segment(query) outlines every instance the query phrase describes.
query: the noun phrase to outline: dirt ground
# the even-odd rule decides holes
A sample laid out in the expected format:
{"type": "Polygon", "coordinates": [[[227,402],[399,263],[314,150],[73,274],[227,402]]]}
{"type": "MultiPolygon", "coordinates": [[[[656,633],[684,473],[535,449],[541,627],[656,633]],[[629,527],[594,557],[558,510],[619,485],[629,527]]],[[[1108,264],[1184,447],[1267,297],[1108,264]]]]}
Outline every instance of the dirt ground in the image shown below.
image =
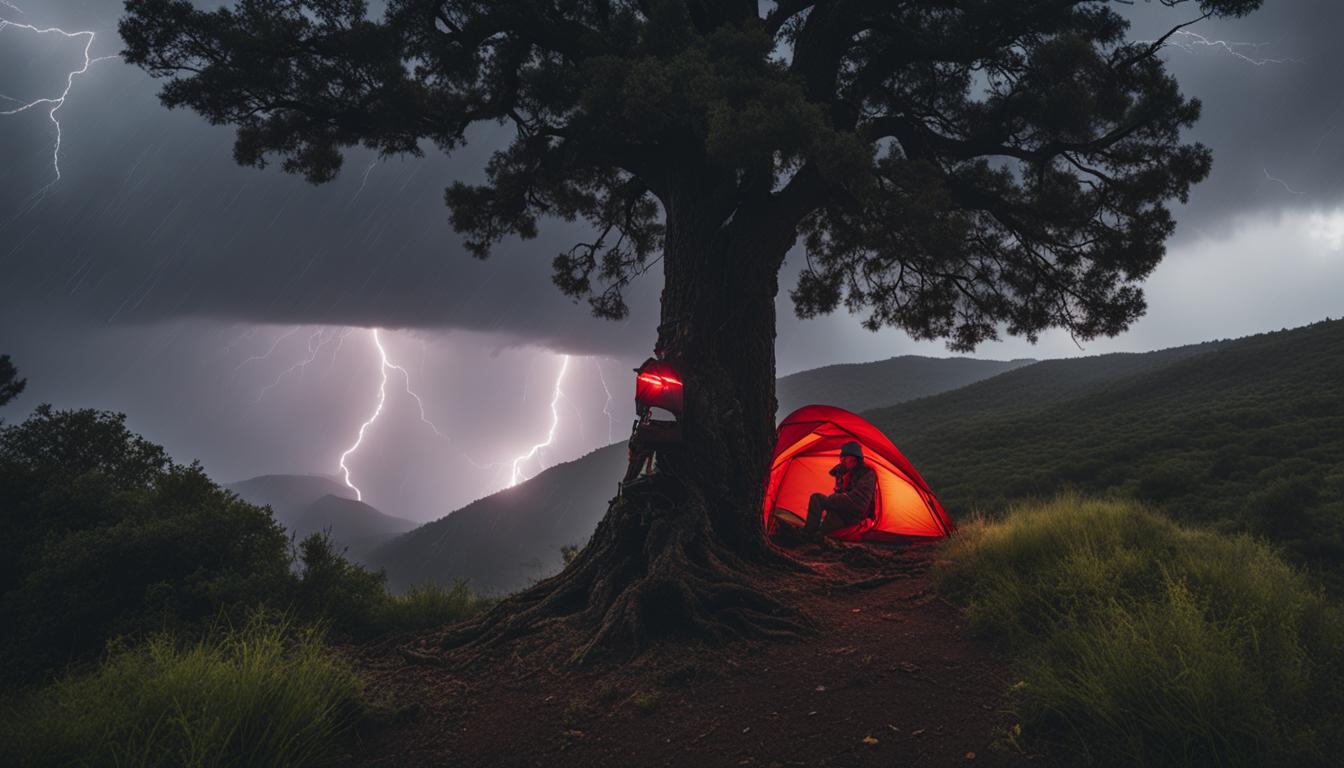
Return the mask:
{"type": "Polygon", "coordinates": [[[1005,738],[1014,724],[1007,697],[1013,682],[1005,662],[981,640],[970,638],[958,610],[932,594],[926,574],[937,551],[923,548],[882,552],[881,574],[842,563],[834,549],[797,553],[826,577],[785,577],[777,590],[814,618],[819,633],[803,641],[731,644],[716,647],[674,642],[628,662],[569,669],[534,658],[525,651],[456,669],[410,662],[395,648],[416,642],[412,635],[378,645],[345,647],[364,677],[369,695],[397,709],[377,726],[363,728],[342,766],[695,766],[998,766],[1042,763],[1013,749],[1005,738]]]}

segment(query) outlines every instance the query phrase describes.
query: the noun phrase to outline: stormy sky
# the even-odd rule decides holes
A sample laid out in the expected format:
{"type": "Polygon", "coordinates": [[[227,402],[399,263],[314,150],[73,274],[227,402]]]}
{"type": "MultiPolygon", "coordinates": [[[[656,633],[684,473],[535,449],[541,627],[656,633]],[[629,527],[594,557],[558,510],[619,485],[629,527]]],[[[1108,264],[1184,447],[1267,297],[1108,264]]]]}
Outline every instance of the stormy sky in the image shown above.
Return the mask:
{"type": "MultiPolygon", "coordinates": [[[[631,317],[620,323],[596,320],[549,284],[551,258],[586,234],[581,225],[547,221],[536,241],[507,241],[487,263],[466,256],[449,224],[441,193],[454,180],[476,181],[503,128],[482,128],[460,154],[379,160],[368,152],[351,151],[338,181],[317,188],[277,170],[240,169],[232,161],[232,130],[157,103],[158,82],[114,57],[94,62],[74,79],[60,110],[59,180],[50,105],[0,117],[0,352],[10,354],[28,381],[28,391],[0,414],[12,424],[41,402],[124,411],[131,426],[185,462],[198,458],[220,482],[277,472],[332,473],[377,407],[384,374],[382,409],[346,462],[366,501],[391,514],[429,520],[509,484],[517,457],[551,439],[517,467],[526,476],[628,434],[632,368],[652,343],[661,277],[651,272],[630,292],[631,317]],[[390,366],[383,366],[371,328],[377,328],[390,366]]],[[[1344,60],[1337,38],[1344,26],[1344,4],[1333,0],[1266,0],[1264,9],[1243,20],[1199,23],[1163,54],[1186,92],[1204,101],[1204,117],[1190,136],[1214,149],[1214,171],[1177,212],[1179,226],[1166,259],[1146,286],[1150,312],[1125,335],[1078,346],[1064,334],[1049,334],[1034,346],[1018,338],[984,345],[976,354],[986,358],[1049,357],[1145,350],[1289,327],[1344,313],[1344,60]]],[[[122,7],[114,0],[0,0],[0,113],[64,92],[69,73],[82,67],[87,37],[37,33],[20,25],[94,31],[90,58],[113,56],[121,47],[114,28],[122,7]]],[[[948,355],[941,344],[914,342],[898,331],[866,332],[847,314],[799,322],[781,291],[777,353],[780,373],[906,354],[948,355]]],[[[1128,8],[1135,39],[1151,39],[1193,11],[1140,2],[1128,8]]],[[[799,259],[792,258],[780,283],[791,287],[799,259]]]]}

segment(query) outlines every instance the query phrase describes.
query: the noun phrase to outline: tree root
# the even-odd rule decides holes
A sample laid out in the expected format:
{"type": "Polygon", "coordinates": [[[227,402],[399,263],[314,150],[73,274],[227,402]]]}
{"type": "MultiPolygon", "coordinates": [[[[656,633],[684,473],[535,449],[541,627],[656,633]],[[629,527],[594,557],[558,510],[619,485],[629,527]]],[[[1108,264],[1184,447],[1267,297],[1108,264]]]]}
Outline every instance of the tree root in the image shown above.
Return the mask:
{"type": "Polygon", "coordinates": [[[710,529],[707,512],[698,504],[657,499],[617,499],[586,547],[565,571],[503,601],[477,620],[442,632],[434,648],[413,651],[411,657],[446,653],[465,662],[526,637],[543,637],[552,650],[569,649],[568,662],[581,663],[612,651],[635,655],[667,637],[719,642],[737,639],[779,639],[803,637],[814,630],[812,619],[768,593],[758,582],[769,579],[787,583],[789,575],[813,569],[766,545],[767,557],[744,559],[722,544],[710,529]]]}

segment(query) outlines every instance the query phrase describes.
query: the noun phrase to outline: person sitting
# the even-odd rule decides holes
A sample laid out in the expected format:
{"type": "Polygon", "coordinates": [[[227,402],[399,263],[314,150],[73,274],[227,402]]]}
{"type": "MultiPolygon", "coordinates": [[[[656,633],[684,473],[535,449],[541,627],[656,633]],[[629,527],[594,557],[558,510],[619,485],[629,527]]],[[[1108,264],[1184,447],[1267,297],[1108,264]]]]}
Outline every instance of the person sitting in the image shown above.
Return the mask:
{"type": "Polygon", "coordinates": [[[874,514],[877,485],[876,472],[864,463],[862,449],[859,443],[852,441],[843,444],[840,449],[840,462],[828,472],[836,479],[832,494],[814,493],[810,497],[804,531],[809,534],[826,533],[855,525],[874,514]]]}

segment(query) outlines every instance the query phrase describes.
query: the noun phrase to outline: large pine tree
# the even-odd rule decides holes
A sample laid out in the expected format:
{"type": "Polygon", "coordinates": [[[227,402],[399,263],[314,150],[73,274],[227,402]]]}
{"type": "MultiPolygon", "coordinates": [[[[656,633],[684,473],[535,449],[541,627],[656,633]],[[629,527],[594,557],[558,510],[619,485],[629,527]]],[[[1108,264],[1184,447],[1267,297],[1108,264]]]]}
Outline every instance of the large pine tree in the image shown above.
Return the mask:
{"type": "MultiPolygon", "coordinates": [[[[584,218],[594,234],[553,259],[555,285],[605,318],[626,315],[622,289],[661,261],[663,320],[685,321],[680,357],[687,393],[685,446],[664,465],[685,494],[673,505],[615,504],[584,551],[562,574],[510,600],[462,637],[481,643],[551,625],[582,631],[578,651],[644,641],[667,630],[718,636],[795,632],[801,619],[754,586],[752,572],[782,561],[762,537],[759,510],[774,431],[774,304],[784,255],[802,238],[808,263],[791,295],[802,317],[846,307],[867,312],[866,327],[892,326],[964,351],[1002,332],[1030,337],[1060,327],[1082,340],[1121,332],[1145,310],[1141,284],[1161,259],[1174,222],[1167,207],[1210,171],[1211,153],[1179,136],[1200,114],[1197,101],[1183,97],[1158,56],[1163,40],[1131,43],[1114,3],[1092,0],[390,0],[380,20],[369,19],[364,0],[239,0],[234,7],[202,12],[186,0],[127,0],[121,27],[126,59],[167,80],[160,99],[237,128],[237,162],[261,167],[271,159],[319,184],[338,174],[344,148],[361,144],[385,154],[419,154],[425,139],[451,154],[475,123],[509,123],[514,140],[489,160],[485,185],[452,184],[445,201],[469,252],[483,259],[503,236],[534,237],[544,218],[584,218]]],[[[1172,24],[1249,13],[1261,0],[1159,0],[1175,9],[1172,24]]]]}

